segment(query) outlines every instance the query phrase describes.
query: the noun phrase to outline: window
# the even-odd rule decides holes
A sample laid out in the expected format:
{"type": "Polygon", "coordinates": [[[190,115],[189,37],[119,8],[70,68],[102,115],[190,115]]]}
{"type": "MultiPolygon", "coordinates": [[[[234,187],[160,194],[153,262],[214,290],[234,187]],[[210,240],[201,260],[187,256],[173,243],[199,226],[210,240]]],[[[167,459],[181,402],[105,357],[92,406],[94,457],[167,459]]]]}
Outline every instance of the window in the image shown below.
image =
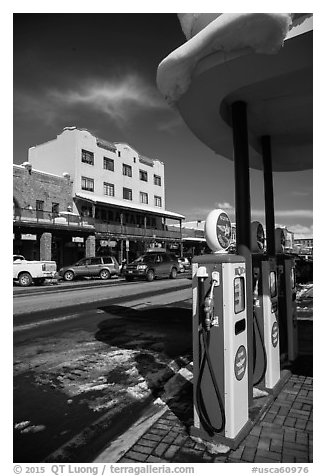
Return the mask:
{"type": "Polygon", "coordinates": [[[39,211],[43,211],[44,209],[44,201],[38,200],[36,200],[36,210],[39,211]]]}
{"type": "Polygon", "coordinates": [[[93,213],[92,212],[92,206],[82,206],[81,211],[81,215],[85,217],[92,217],[93,213]]]}
{"type": "Polygon", "coordinates": [[[114,171],[114,160],[106,157],[103,157],[103,169],[107,170],[114,171]]]}
{"type": "Polygon", "coordinates": [[[82,190],[94,192],[94,181],[92,178],[82,177],[81,178],[81,186],[82,190]]]}
{"type": "Polygon", "coordinates": [[[147,204],[148,204],[148,194],[144,192],[140,192],[140,203],[147,204]]]}
{"type": "Polygon", "coordinates": [[[115,193],[114,184],[112,184],[104,182],[103,184],[104,188],[104,195],[105,195],[109,196],[114,197],[115,193]]]}
{"type": "Polygon", "coordinates": [[[126,164],[123,164],[123,175],[130,177],[132,177],[132,167],[126,164]]]}
{"type": "Polygon", "coordinates": [[[127,188],[123,188],[123,198],[127,200],[132,200],[132,190],[127,188]]]}
{"type": "Polygon", "coordinates": [[[82,162],[90,165],[94,165],[94,153],[86,150],[82,149],[82,162]]]}
{"type": "Polygon", "coordinates": [[[154,200],[155,206],[160,207],[162,207],[162,201],[161,197],[157,196],[154,196],[154,200]]]}
{"type": "Polygon", "coordinates": [[[113,261],[111,257],[105,257],[101,258],[103,259],[103,264],[113,264],[113,261]]]}
{"type": "Polygon", "coordinates": [[[93,265],[100,265],[102,264],[101,259],[100,257],[92,257],[94,258],[90,258],[90,263],[88,264],[93,265]]]}
{"type": "Polygon", "coordinates": [[[55,214],[59,214],[59,203],[52,202],[52,213],[55,214]]]}
{"type": "Polygon", "coordinates": [[[139,176],[140,180],[145,181],[147,182],[148,180],[148,176],[147,172],[143,170],[139,170],[139,176]]]}
{"type": "Polygon", "coordinates": [[[154,184],[160,186],[161,186],[161,176],[157,175],[154,174],[154,184]]]}

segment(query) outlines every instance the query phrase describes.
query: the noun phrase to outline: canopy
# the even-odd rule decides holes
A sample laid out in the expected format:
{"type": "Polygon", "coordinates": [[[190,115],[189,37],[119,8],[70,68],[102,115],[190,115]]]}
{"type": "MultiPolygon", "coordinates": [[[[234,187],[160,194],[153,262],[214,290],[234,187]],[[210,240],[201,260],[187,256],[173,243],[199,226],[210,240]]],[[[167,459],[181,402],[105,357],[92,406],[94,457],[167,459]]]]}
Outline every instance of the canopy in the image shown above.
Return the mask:
{"type": "Polygon", "coordinates": [[[303,21],[299,25],[291,24],[294,14],[216,14],[217,18],[209,23],[200,20],[200,14],[197,14],[197,33],[183,45],[168,56],[159,66],[157,78],[158,87],[169,102],[174,104],[189,127],[198,138],[221,156],[233,160],[233,146],[231,112],[231,105],[238,100],[247,104],[250,167],[262,170],[261,137],[267,135],[271,137],[273,171],[298,171],[312,168],[313,123],[312,104],[313,80],[312,27],[312,17],[303,13],[303,21]],[[198,33],[198,23],[202,28],[198,33]]]}

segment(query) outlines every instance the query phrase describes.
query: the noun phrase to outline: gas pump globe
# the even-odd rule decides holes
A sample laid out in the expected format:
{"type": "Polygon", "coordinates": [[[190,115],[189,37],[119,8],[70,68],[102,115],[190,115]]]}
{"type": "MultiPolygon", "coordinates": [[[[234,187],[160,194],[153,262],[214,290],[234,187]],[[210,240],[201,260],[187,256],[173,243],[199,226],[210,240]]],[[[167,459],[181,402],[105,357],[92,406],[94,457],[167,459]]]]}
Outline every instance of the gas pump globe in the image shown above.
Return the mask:
{"type": "Polygon", "coordinates": [[[210,212],[205,223],[205,234],[206,240],[213,253],[194,257],[192,264],[193,322],[194,398],[194,424],[191,430],[191,434],[206,440],[221,442],[232,448],[236,447],[247,432],[249,426],[248,405],[248,371],[246,284],[246,269],[245,258],[227,252],[231,236],[231,224],[228,216],[223,210],[217,209],[210,212]]]}

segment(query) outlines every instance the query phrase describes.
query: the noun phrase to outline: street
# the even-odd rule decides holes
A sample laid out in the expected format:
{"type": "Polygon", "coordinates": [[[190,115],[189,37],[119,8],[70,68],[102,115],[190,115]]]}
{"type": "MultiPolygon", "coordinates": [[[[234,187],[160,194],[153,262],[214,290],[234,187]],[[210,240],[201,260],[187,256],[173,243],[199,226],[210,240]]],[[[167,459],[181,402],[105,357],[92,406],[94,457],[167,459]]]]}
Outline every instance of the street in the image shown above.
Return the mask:
{"type": "Polygon", "coordinates": [[[159,280],[152,283],[142,282],[129,283],[113,281],[104,286],[61,287],[31,289],[21,294],[14,294],[14,462],[63,461],[91,461],[104,444],[127,428],[139,415],[148,402],[159,395],[164,384],[180,366],[191,360],[191,281],[184,276],[177,280],[159,280]]]}

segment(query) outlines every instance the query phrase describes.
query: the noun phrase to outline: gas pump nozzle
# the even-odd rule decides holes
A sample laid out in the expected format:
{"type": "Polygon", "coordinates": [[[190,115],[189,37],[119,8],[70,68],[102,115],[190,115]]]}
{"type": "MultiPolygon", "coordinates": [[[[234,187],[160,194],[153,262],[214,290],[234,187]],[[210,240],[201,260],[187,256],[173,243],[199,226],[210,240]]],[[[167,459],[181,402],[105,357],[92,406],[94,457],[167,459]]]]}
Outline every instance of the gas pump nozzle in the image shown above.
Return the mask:
{"type": "Polygon", "coordinates": [[[214,303],[213,295],[214,291],[214,287],[219,284],[219,273],[217,272],[213,272],[212,275],[212,282],[210,290],[204,301],[204,312],[205,316],[203,326],[207,332],[208,331],[209,331],[212,324],[213,319],[214,303]]]}

